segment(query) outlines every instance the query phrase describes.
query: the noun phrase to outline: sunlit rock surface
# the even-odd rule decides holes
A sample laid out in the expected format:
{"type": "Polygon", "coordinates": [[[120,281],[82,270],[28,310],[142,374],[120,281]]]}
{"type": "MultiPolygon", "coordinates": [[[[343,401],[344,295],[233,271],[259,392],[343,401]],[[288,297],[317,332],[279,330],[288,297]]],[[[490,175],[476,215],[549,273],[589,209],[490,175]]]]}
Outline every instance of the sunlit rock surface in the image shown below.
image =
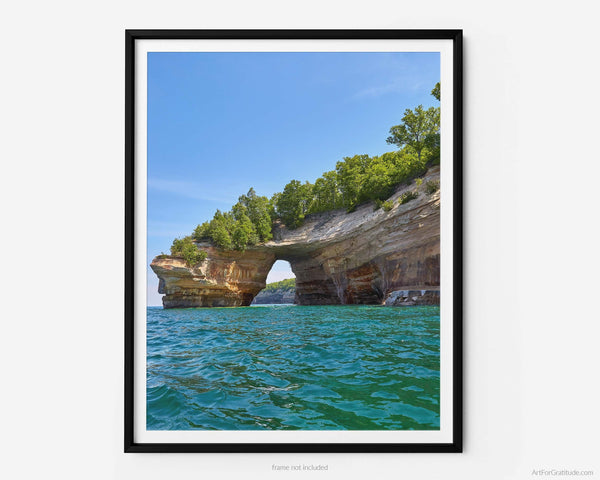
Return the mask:
{"type": "Polygon", "coordinates": [[[275,260],[275,254],[265,249],[242,252],[232,251],[223,251],[206,244],[198,244],[208,255],[207,259],[193,268],[188,267],[183,259],[170,256],[158,256],[153,261],[150,266],[159,278],[159,293],[163,293],[163,307],[168,308],[197,307],[220,307],[247,306],[265,285],[267,276],[275,260]]]}
{"type": "Polygon", "coordinates": [[[165,308],[185,307],[248,306],[260,290],[265,287],[267,275],[276,259],[288,260],[296,277],[295,303],[303,305],[354,304],[383,304],[393,291],[438,291],[440,283],[440,190],[430,195],[425,190],[427,181],[439,181],[439,166],[429,170],[421,186],[411,185],[400,188],[391,198],[395,205],[388,213],[382,209],[374,210],[372,204],[364,204],[351,213],[340,210],[308,216],[302,227],[291,231],[282,226],[274,230],[274,240],[265,244],[248,248],[245,252],[223,251],[206,244],[199,244],[200,248],[208,252],[207,259],[194,268],[187,267],[182,259],[169,256],[157,256],[150,265],[159,278],[159,293],[164,293],[163,304],[165,308]],[[399,206],[398,199],[402,193],[416,190],[420,193],[418,198],[399,206]]]}

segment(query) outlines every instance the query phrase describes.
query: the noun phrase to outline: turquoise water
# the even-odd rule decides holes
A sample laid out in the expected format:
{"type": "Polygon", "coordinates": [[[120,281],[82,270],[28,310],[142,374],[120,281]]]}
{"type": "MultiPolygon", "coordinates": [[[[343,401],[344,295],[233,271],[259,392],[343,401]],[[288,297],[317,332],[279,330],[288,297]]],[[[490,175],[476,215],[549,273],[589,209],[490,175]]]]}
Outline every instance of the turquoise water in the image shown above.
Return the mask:
{"type": "Polygon", "coordinates": [[[147,319],[147,430],[252,430],[302,429],[307,430],[370,430],[391,429],[430,430],[439,428],[439,307],[319,306],[276,305],[237,308],[179,309],[164,310],[160,307],[149,307],[147,319]]]}

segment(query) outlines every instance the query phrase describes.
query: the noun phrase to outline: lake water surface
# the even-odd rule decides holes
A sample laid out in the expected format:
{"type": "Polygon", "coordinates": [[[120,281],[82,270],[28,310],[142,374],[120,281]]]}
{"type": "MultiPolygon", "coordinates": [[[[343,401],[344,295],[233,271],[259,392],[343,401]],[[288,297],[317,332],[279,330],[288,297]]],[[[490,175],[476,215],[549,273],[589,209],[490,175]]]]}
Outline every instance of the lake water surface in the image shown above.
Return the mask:
{"type": "Polygon", "coordinates": [[[388,429],[439,430],[439,319],[439,307],[317,306],[272,305],[236,308],[170,309],[147,307],[147,430],[277,430],[292,429],[315,430],[375,430],[388,429]]]}

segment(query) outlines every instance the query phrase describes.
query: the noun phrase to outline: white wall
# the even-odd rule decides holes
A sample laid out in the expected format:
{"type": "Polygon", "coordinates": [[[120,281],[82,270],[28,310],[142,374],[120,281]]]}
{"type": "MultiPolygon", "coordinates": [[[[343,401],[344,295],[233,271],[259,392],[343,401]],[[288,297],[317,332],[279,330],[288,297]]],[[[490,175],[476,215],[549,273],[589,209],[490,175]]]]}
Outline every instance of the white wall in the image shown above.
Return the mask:
{"type": "Polygon", "coordinates": [[[2,292],[0,468],[4,478],[67,479],[264,478],[314,475],[325,478],[490,479],[530,478],[533,469],[592,469],[600,475],[597,434],[600,430],[598,408],[599,272],[598,231],[599,122],[597,17],[593,2],[427,0],[422,2],[382,1],[225,2],[175,1],[88,2],[59,0],[4,3],[0,20],[1,201],[2,209],[2,292]],[[122,453],[122,309],[124,28],[463,28],[465,33],[466,203],[466,432],[465,453],[438,455],[159,455],[122,453]],[[271,473],[271,463],[329,463],[328,474],[271,473]]]}

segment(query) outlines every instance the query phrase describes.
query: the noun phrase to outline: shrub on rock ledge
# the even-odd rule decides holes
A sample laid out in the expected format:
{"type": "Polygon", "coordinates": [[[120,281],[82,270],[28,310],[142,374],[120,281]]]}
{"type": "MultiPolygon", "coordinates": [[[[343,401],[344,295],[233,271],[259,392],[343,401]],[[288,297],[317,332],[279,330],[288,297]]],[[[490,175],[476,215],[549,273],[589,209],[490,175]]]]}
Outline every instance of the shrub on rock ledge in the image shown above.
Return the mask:
{"type": "Polygon", "coordinates": [[[203,261],[207,258],[207,253],[199,249],[198,248],[189,235],[180,239],[176,237],[171,247],[171,255],[181,257],[185,260],[188,266],[194,266],[203,261]]]}

